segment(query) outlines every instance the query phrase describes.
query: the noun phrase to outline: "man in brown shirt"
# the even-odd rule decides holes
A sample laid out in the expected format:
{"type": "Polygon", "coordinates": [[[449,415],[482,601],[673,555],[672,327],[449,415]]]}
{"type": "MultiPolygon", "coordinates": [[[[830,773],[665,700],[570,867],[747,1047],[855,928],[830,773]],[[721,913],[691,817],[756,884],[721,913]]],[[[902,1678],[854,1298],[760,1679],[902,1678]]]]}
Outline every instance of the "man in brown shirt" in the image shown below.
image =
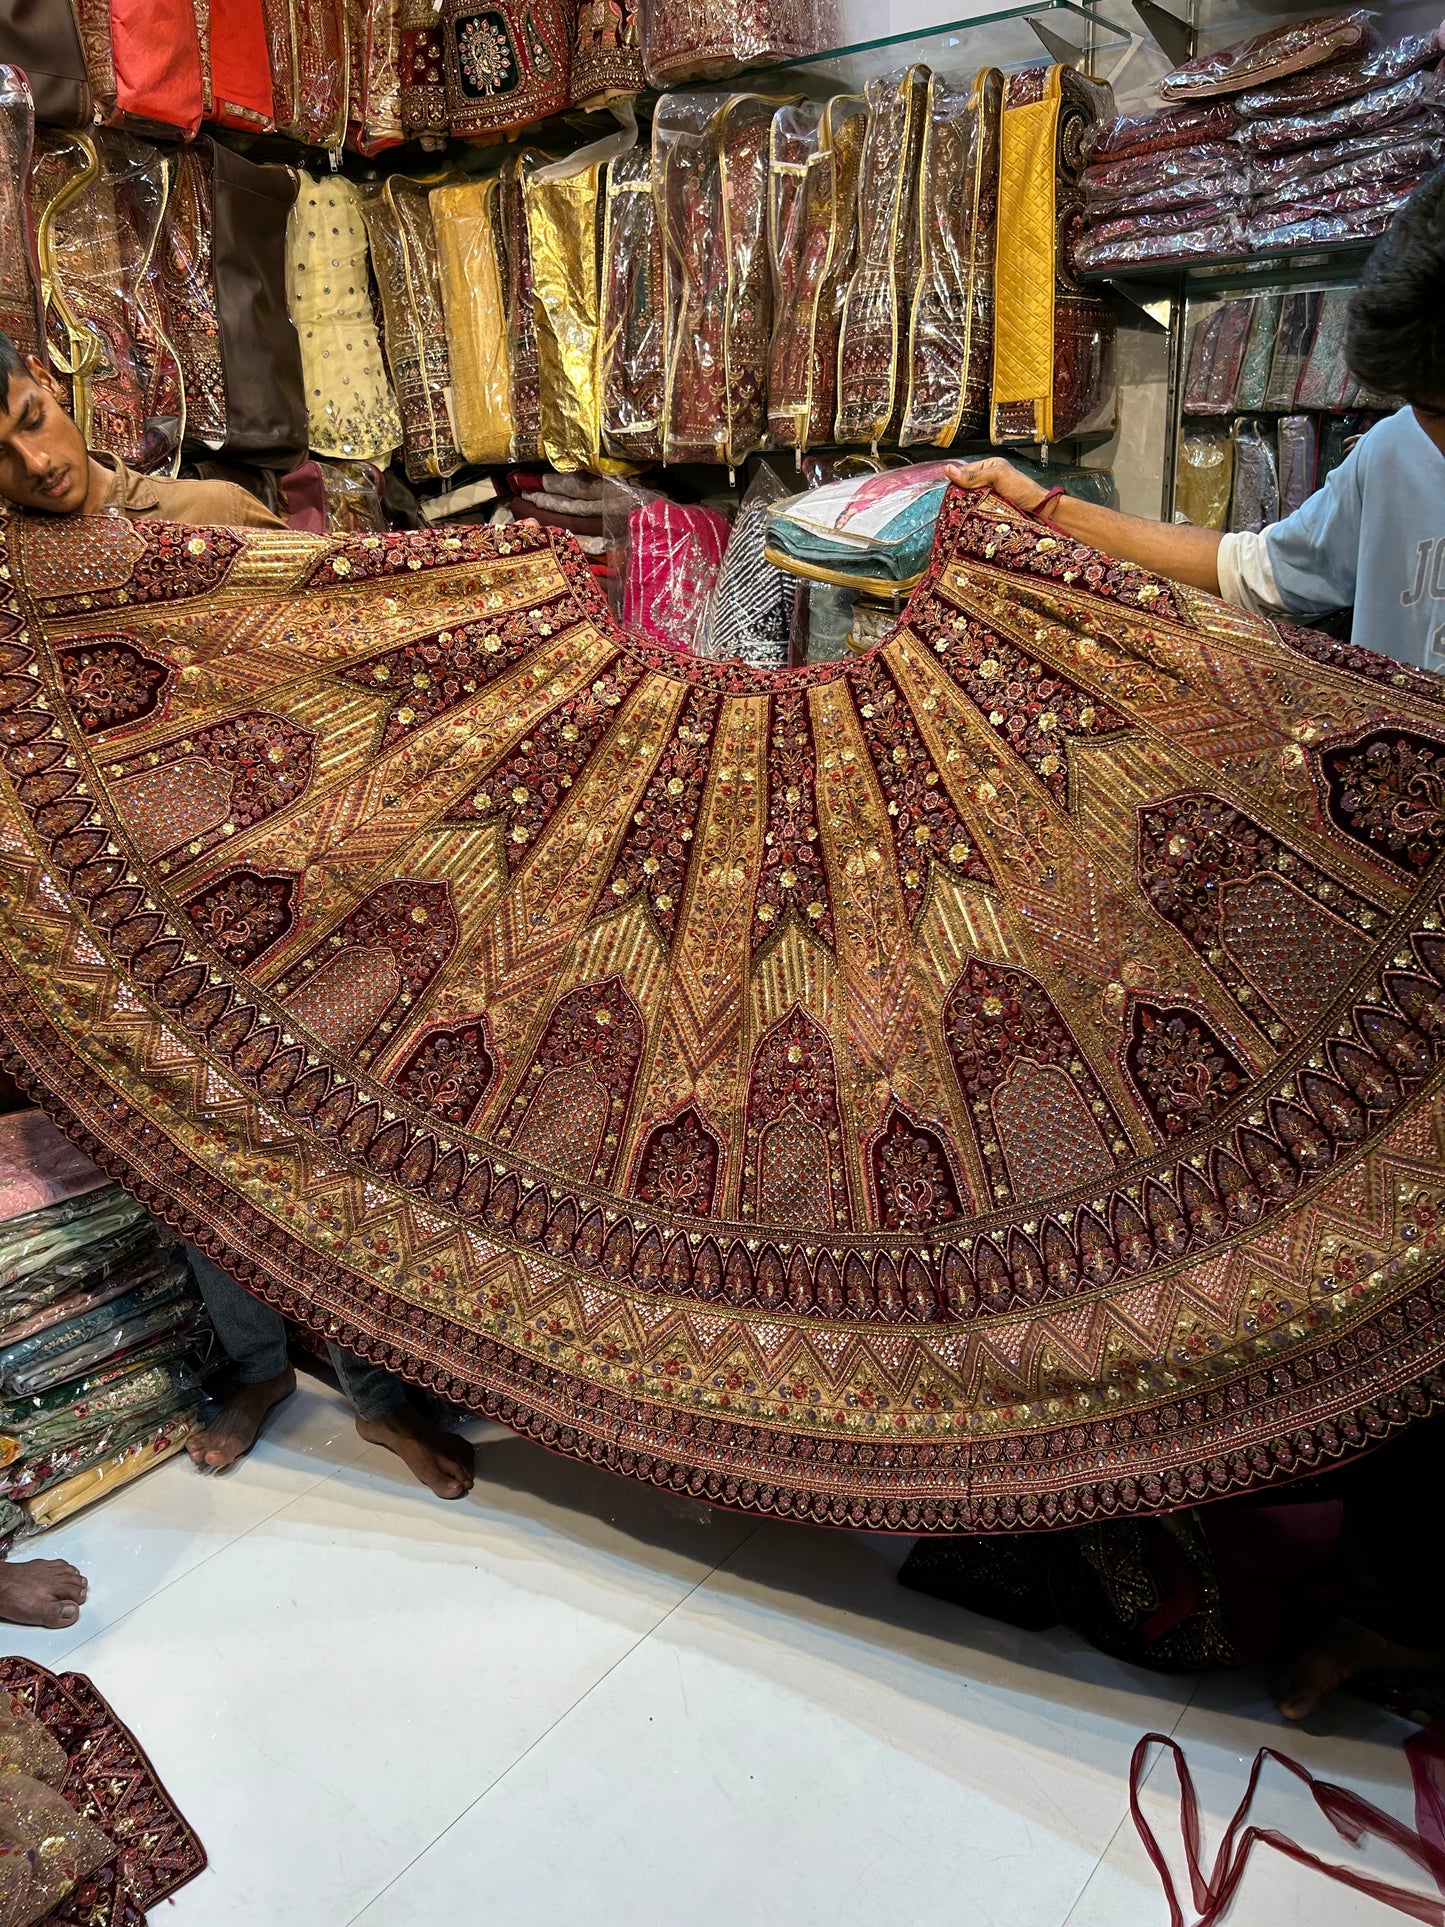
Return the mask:
{"type": "MultiPolygon", "coordinates": [[[[0,332],[0,495],[18,509],[58,516],[122,515],[128,518],[277,530],[288,526],[241,486],[219,481],[190,481],[136,473],[114,458],[88,449],[51,373],[35,358],[21,358],[9,338],[0,332]]],[[[237,1388],[213,1422],[190,1442],[191,1458],[205,1471],[227,1471],[253,1445],[268,1412],[295,1387],[281,1316],[242,1290],[202,1253],[188,1246],[188,1257],[222,1344],[237,1366],[237,1388]]],[[[443,1499],[461,1498],[474,1482],[471,1443],[441,1429],[409,1403],[403,1382],[332,1345],[330,1358],[357,1414],[360,1435],[397,1453],[421,1482],[443,1499]]],[[[0,1564],[0,1619],[55,1626],[74,1623],[87,1589],[82,1575],[62,1561],[36,1561],[21,1565],[0,1564]]]]}

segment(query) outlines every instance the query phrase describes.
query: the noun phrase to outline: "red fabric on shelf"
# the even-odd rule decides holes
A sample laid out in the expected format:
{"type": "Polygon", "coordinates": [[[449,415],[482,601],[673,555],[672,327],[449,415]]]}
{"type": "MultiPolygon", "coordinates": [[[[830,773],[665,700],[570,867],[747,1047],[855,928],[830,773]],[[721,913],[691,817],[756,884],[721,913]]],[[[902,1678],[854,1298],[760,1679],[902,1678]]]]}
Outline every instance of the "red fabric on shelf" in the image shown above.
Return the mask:
{"type": "Polygon", "coordinates": [[[198,34],[192,0],[112,0],[111,33],[116,78],[118,111],[128,119],[173,128],[190,138],[199,128],[203,112],[203,78],[198,34]]]}
{"type": "Polygon", "coordinates": [[[270,64],[262,0],[211,0],[211,62],[214,103],[213,120],[222,125],[252,131],[271,131],[275,126],[270,64]]]}

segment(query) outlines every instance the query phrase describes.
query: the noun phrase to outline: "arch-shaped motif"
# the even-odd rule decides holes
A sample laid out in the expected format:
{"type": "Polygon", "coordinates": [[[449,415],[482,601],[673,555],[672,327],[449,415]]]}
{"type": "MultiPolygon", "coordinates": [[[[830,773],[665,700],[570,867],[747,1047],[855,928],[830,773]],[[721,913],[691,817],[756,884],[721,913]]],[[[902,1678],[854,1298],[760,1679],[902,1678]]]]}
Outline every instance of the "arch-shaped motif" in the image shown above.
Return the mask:
{"type": "Polygon", "coordinates": [[[138,642],[121,635],[101,634],[57,652],[56,661],[62,686],[81,730],[88,736],[138,727],[160,712],[178,677],[178,664],[143,649],[138,642]]]}
{"type": "Polygon", "coordinates": [[[497,1062],[486,1018],[481,1013],[457,1022],[432,1026],[410,1048],[390,1074],[389,1083],[402,1096],[459,1129],[469,1125],[496,1079],[497,1062]]]}
{"type": "Polygon", "coordinates": [[[362,1062],[369,1062],[385,1044],[394,1026],[393,1011],[404,992],[412,1001],[425,990],[449,958],[457,942],[458,926],[449,884],[440,880],[400,879],[374,888],[338,925],[320,937],[285,970],[274,988],[298,1021],[339,1048],[355,1049],[362,1062]]]}
{"type": "Polygon", "coordinates": [[[1041,983],[1022,968],[969,957],[943,1006],[944,1035],[995,1203],[1004,1200],[1048,1172],[1050,1189],[1094,1177],[1130,1148],[1121,1121],[1094,1074],[1070,1028],[1041,983]]]}
{"type": "Polygon", "coordinates": [[[1343,742],[1317,748],[1313,759],[1326,812],[1333,826],[1372,856],[1413,879],[1437,857],[1445,832],[1445,740],[1401,727],[1361,731],[1343,742]]]}
{"type": "Polygon", "coordinates": [[[233,966],[244,968],[258,961],[291,933],[296,919],[296,897],[300,879],[295,872],[260,870],[242,862],[219,873],[186,900],[186,911],[196,926],[198,937],[213,947],[233,966]]]}
{"type": "Polygon", "coordinates": [[[1132,996],[1125,1022],[1122,1062],[1143,1107],[1168,1141],[1208,1122],[1234,1101],[1253,1076],[1243,1059],[1192,1005],[1160,1003],[1132,996]]]}
{"type": "Polygon", "coordinates": [[[653,1126],[644,1139],[634,1161],[630,1191],[639,1201],[660,1209],[702,1216],[711,1215],[717,1200],[723,1164],[723,1145],[696,1105],[689,1102],[678,1114],[653,1126]]]}
{"type": "Polygon", "coordinates": [[[802,1211],[798,1222],[831,1227],[848,1222],[848,1201],[842,1139],[842,1124],[833,1054],[826,1032],[806,1011],[796,1005],[763,1036],[754,1053],[748,1085],[740,1214],[761,1224],[788,1221],[769,1214],[783,1209],[802,1211]]]}
{"type": "Polygon", "coordinates": [[[499,1142],[581,1182],[607,1182],[615,1168],[625,1118],[645,1043],[645,1027],[638,1007],[618,976],[567,991],[557,1003],[498,1128],[499,1142]]]}
{"type": "Polygon", "coordinates": [[[254,828],[303,798],[315,772],[316,733],[274,712],[253,710],[198,728],[153,750],[135,754],[115,765],[112,782],[116,806],[131,834],[151,858],[174,858],[181,852],[187,863],[210,852],[229,837],[254,828]]]}
{"type": "Polygon", "coordinates": [[[920,1121],[894,1098],[881,1125],[870,1141],[865,1155],[871,1186],[874,1221],[882,1229],[918,1232],[953,1223],[965,1215],[965,1188],[960,1176],[957,1157],[944,1132],[920,1121]]]}

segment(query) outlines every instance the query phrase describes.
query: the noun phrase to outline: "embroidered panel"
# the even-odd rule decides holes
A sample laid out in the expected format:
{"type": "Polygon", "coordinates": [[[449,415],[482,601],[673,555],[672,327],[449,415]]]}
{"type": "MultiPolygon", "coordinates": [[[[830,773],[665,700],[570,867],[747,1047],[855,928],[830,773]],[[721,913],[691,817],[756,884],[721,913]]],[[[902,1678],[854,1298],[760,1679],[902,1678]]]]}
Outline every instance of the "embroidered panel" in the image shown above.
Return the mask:
{"type": "Polygon", "coordinates": [[[523,529],[332,538],[8,517],[0,530],[0,1028],[6,1060],[95,1158],[288,1316],[565,1452],[756,1512],[916,1532],[1015,1530],[1173,1507],[1331,1462],[1432,1408],[1445,1386],[1443,844],[1435,803],[1442,686],[1356,661],[1100,557],[986,497],[947,501],[927,579],[871,657],[781,673],[683,657],[621,629],[565,536],[523,529]]]}

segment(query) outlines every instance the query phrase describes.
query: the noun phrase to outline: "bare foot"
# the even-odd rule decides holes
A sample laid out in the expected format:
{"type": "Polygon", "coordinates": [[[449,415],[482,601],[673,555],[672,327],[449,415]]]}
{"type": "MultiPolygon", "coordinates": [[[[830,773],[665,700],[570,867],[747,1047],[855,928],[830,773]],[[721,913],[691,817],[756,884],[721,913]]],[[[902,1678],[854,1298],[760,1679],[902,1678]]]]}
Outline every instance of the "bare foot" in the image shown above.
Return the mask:
{"type": "Polygon", "coordinates": [[[1331,1693],[1359,1674],[1369,1672],[1423,1672],[1445,1665],[1445,1654],[1409,1649],[1347,1619],[1338,1618],[1280,1674],[1274,1693],[1281,1713],[1286,1719],[1303,1720],[1331,1693]]]}
{"type": "Polygon", "coordinates": [[[214,1419],[188,1441],[187,1450],[193,1462],[204,1472],[226,1472],[253,1448],[269,1412],[293,1393],[296,1387],[295,1372],[288,1366],[280,1375],[259,1384],[237,1387],[214,1419]]]}
{"type": "Polygon", "coordinates": [[[12,1623],[50,1628],[64,1628],[75,1623],[88,1594],[88,1581],[68,1562],[57,1560],[36,1560],[16,1564],[0,1563],[0,1619],[12,1623]]]}
{"type": "Polygon", "coordinates": [[[475,1478],[474,1451],[470,1441],[444,1430],[411,1405],[403,1405],[374,1421],[357,1418],[357,1431],[362,1438],[395,1452],[418,1480],[439,1497],[448,1500],[461,1499],[471,1488],[475,1478]]]}

